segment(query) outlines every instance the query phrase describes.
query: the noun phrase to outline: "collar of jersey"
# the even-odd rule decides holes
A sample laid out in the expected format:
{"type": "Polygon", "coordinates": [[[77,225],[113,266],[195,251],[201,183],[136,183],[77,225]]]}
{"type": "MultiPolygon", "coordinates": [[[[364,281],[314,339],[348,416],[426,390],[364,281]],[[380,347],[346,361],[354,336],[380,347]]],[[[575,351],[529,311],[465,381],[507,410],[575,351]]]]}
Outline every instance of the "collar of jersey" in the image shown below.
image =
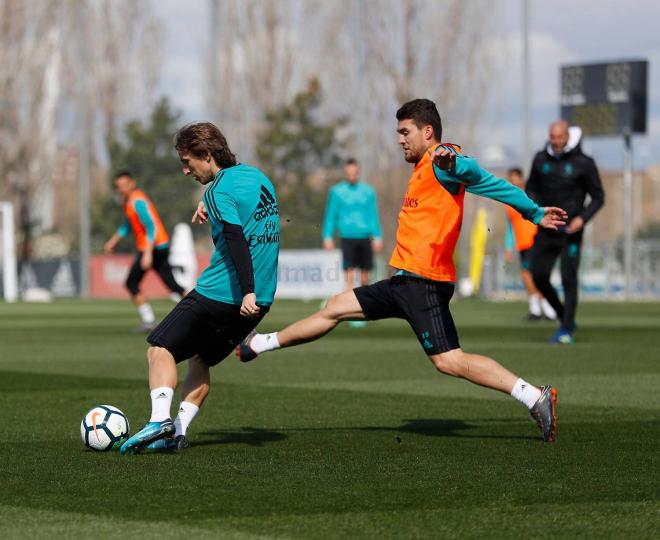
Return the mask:
{"type": "Polygon", "coordinates": [[[416,171],[424,165],[426,161],[430,160],[430,154],[436,150],[440,145],[441,147],[441,143],[438,143],[428,149],[424,152],[424,156],[422,158],[416,165],[414,170],[416,171]]]}
{"type": "Polygon", "coordinates": [[[236,163],[236,165],[232,165],[232,166],[220,169],[215,175],[213,182],[212,181],[211,186],[213,185],[221,179],[225,172],[231,168],[241,165],[243,164],[239,163],[236,163]]]}

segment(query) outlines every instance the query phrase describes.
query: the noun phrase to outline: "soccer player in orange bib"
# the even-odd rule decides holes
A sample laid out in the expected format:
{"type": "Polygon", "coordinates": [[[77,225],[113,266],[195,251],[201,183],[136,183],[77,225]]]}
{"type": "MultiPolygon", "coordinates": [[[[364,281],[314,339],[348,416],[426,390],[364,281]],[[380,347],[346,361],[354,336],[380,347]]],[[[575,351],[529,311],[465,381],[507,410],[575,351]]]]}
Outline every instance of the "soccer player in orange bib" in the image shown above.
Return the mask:
{"type": "MultiPolygon", "coordinates": [[[[528,296],[528,310],[527,319],[531,321],[541,320],[543,316],[549,320],[556,320],[556,313],[547,300],[543,297],[534,284],[531,272],[532,251],[537,230],[537,225],[527,220],[517,211],[512,206],[505,206],[507,218],[507,225],[505,239],[505,256],[508,263],[513,263],[513,249],[518,252],[521,264],[520,277],[528,296]]],[[[509,181],[515,186],[524,191],[525,185],[521,168],[513,167],[508,170],[507,176],[509,181]]]]}
{"type": "Polygon", "coordinates": [[[466,191],[491,198],[513,206],[527,219],[543,227],[555,229],[564,223],[565,211],[555,207],[540,208],[519,189],[479,167],[475,159],[462,154],[459,146],[441,143],[442,127],[440,116],[433,101],[425,99],[416,99],[405,104],[397,111],[398,139],[406,161],[414,166],[399,215],[396,246],[389,263],[397,270],[392,278],[344,292],[331,298],[324,309],[275,333],[267,334],[250,333],[237,349],[240,359],[247,362],[262,353],[315,340],[328,333],[342,321],[402,318],[410,324],[426,354],[438,371],[508,394],[525,405],[541,430],[544,442],[554,442],[556,437],[556,390],[550,385],[538,387],[523,380],[491,358],[465,352],[460,348],[458,336],[449,308],[456,281],[453,257],[460,230],[463,212],[463,201],[466,191]]]}
{"type": "Polygon", "coordinates": [[[174,279],[169,261],[169,236],[151,200],[137,186],[129,171],[121,171],[115,175],[115,188],[121,198],[126,219],[104,246],[105,253],[111,254],[118,242],[132,231],[136,241],[137,254],[125,283],[141,319],[141,324],[136,330],[140,332],[149,332],[155,327],[155,314],[140,289],[140,283],[148,270],[153,268],[172,293],[172,298],[178,301],[184,295],[184,290],[174,279]]]}

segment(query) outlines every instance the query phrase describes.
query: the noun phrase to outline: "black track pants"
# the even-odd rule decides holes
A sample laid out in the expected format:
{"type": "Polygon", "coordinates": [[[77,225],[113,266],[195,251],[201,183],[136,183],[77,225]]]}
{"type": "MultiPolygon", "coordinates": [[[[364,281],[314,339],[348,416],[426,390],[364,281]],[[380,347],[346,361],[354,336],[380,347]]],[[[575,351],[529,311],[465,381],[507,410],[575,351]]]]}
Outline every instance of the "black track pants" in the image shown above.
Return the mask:
{"type": "Polygon", "coordinates": [[[535,241],[532,259],[532,276],[537,288],[552,306],[561,322],[561,327],[569,332],[573,332],[578,299],[578,275],[582,237],[582,231],[570,236],[564,233],[539,229],[535,241]],[[555,289],[550,282],[550,276],[557,257],[560,257],[560,267],[564,296],[564,305],[560,300],[555,289]]]}

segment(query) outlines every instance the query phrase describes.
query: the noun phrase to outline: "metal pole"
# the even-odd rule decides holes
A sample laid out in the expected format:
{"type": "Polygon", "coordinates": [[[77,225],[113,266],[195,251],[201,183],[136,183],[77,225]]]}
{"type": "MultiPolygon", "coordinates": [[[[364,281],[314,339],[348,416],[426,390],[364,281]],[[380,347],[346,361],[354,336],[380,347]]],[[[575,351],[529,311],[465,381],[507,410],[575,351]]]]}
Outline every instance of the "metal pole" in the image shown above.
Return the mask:
{"type": "Polygon", "coordinates": [[[15,302],[18,297],[17,263],[16,259],[13,206],[10,202],[0,202],[0,214],[2,214],[2,229],[4,249],[3,252],[3,285],[4,297],[7,302],[15,302]]]}
{"type": "Polygon", "coordinates": [[[528,171],[531,164],[531,116],[530,112],[531,102],[530,60],[529,33],[529,4],[528,0],[522,0],[522,74],[523,96],[523,162],[522,166],[525,171],[528,171]]]}
{"type": "Polygon", "coordinates": [[[219,35],[222,31],[220,12],[219,0],[209,0],[209,8],[210,12],[209,23],[209,48],[208,52],[209,56],[210,85],[210,90],[208,94],[208,103],[211,120],[219,125],[220,119],[220,115],[218,94],[220,86],[220,82],[219,63],[217,57],[220,51],[219,40],[219,35]]]}
{"type": "Polygon", "coordinates": [[[633,185],[632,181],[633,177],[633,160],[631,138],[630,133],[624,133],[624,173],[623,177],[624,189],[624,265],[625,287],[625,295],[626,299],[630,299],[632,295],[632,286],[633,270],[632,266],[633,254],[633,185]]]}
{"type": "Polygon", "coordinates": [[[78,66],[78,101],[79,123],[79,204],[80,226],[80,296],[88,299],[90,291],[90,255],[91,251],[90,224],[90,149],[92,142],[90,136],[89,122],[88,89],[85,30],[86,26],[86,0],[80,0],[78,4],[78,54],[77,58],[78,66]]]}
{"type": "Polygon", "coordinates": [[[356,50],[357,64],[357,90],[354,94],[358,100],[357,107],[358,112],[357,116],[358,124],[356,132],[357,136],[357,149],[358,159],[360,164],[361,176],[364,181],[368,181],[368,167],[369,161],[367,152],[368,142],[366,138],[368,131],[367,126],[368,122],[364,96],[368,95],[365,78],[366,57],[365,44],[364,17],[364,2],[361,0],[356,3],[357,11],[355,19],[354,40],[356,50]]]}

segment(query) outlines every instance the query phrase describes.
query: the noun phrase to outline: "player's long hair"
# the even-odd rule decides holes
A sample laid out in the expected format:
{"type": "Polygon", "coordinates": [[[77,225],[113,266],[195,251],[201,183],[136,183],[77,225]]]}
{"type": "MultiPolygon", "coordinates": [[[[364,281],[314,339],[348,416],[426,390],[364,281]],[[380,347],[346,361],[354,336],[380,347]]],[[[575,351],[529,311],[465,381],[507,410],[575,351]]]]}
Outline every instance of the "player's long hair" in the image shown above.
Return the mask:
{"type": "Polygon", "coordinates": [[[178,131],[174,138],[174,145],[177,151],[190,153],[197,158],[203,158],[209,153],[214,159],[217,165],[222,168],[226,168],[236,165],[237,161],[235,156],[231,151],[223,134],[213,123],[207,122],[194,122],[183,127],[178,131]]]}

